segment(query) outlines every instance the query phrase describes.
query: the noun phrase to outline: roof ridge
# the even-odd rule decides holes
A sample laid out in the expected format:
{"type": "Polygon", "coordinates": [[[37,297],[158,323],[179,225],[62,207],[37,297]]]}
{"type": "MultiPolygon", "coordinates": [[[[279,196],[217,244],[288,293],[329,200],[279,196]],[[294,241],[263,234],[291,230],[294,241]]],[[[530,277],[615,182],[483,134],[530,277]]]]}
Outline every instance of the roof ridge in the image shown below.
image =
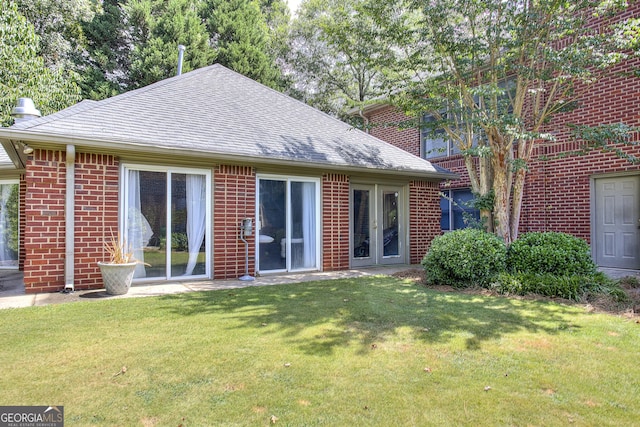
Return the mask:
{"type": "MultiPolygon", "coordinates": [[[[285,98],[290,101],[294,101],[299,104],[304,108],[313,110],[320,113],[329,118],[337,122],[354,130],[363,131],[341,120],[335,116],[329,114],[306,103],[305,102],[278,90],[266,85],[240,73],[224,66],[222,64],[216,63],[216,65],[225,70],[237,75],[237,76],[250,82],[250,83],[259,85],[276,94],[281,97],[285,98]]],[[[202,70],[202,68],[198,70],[202,70]]]]}

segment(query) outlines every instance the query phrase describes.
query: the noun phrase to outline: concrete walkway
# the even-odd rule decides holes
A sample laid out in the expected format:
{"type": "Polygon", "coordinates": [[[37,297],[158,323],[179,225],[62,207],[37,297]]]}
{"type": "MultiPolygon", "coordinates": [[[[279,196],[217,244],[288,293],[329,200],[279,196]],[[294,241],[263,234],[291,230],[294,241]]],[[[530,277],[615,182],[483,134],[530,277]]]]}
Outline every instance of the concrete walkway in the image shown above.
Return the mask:
{"type": "Polygon", "coordinates": [[[34,306],[40,306],[70,302],[153,296],[198,291],[219,290],[240,288],[252,286],[265,286],[310,281],[352,278],[379,275],[389,275],[397,272],[422,267],[407,265],[395,265],[397,266],[374,267],[332,272],[311,272],[296,274],[270,275],[258,277],[253,281],[241,281],[237,279],[225,280],[165,281],[133,285],[127,294],[119,296],[108,295],[104,290],[77,291],[72,293],[49,293],[25,294],[22,278],[22,273],[17,271],[6,271],[0,273],[0,309],[7,308],[16,308],[34,306]]]}

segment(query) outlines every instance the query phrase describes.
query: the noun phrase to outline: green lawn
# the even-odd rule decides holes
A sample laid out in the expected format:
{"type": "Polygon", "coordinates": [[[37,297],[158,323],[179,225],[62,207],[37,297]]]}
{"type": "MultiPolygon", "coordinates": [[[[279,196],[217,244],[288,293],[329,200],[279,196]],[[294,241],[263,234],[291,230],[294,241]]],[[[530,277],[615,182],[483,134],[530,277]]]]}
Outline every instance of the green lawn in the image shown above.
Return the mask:
{"type": "Polygon", "coordinates": [[[400,426],[457,425],[611,426],[640,425],[640,325],[627,318],[585,312],[582,308],[547,302],[453,293],[440,293],[400,279],[377,277],[172,295],[163,297],[119,299],[0,311],[0,360],[2,364],[0,405],[64,405],[66,426],[246,426],[271,425],[294,426],[396,425],[400,426]]]}

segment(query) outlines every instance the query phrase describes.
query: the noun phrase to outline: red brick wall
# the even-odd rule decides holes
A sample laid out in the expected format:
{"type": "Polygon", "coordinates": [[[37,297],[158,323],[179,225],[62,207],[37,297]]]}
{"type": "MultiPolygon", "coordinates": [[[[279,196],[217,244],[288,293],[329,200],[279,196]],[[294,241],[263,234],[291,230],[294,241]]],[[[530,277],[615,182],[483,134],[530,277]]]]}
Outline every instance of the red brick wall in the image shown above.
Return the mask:
{"type": "MultiPolygon", "coordinates": [[[[463,156],[459,154],[444,159],[436,160],[431,160],[431,162],[447,169],[459,175],[459,179],[442,182],[440,186],[443,189],[449,189],[470,188],[471,185],[469,176],[464,161],[463,156]]],[[[477,169],[477,159],[474,159],[477,169]]]]}
{"type": "MultiPolygon", "coordinates": [[[[214,169],[213,230],[213,247],[214,279],[237,278],[245,274],[245,245],[239,238],[239,228],[243,218],[255,218],[256,194],[256,175],[253,167],[220,165],[214,169]]],[[[255,231],[253,236],[245,238],[249,243],[249,274],[255,275],[255,231]]]]}
{"type": "Polygon", "coordinates": [[[405,129],[399,124],[407,121],[408,119],[403,113],[394,108],[388,107],[384,107],[372,112],[369,118],[372,125],[370,132],[371,135],[385,141],[393,141],[393,144],[417,156],[420,156],[420,133],[417,126],[413,126],[405,129]]]}
{"type": "MultiPolygon", "coordinates": [[[[595,150],[586,155],[574,155],[558,158],[560,154],[573,152],[580,148],[580,144],[572,139],[567,124],[574,124],[595,126],[601,124],[613,124],[623,122],[631,126],[640,126],[640,78],[630,76],[628,71],[640,68],[640,59],[634,58],[607,71],[581,98],[581,107],[573,111],[555,116],[548,126],[549,131],[555,134],[558,142],[550,146],[538,148],[539,154],[547,156],[550,160],[537,160],[531,163],[526,183],[520,226],[520,231],[558,231],[570,233],[590,242],[590,200],[591,194],[590,177],[594,175],[636,171],[640,172],[640,165],[634,165],[614,154],[595,150]]],[[[640,157],[640,146],[634,147],[620,147],[624,152],[640,157]]],[[[635,2],[628,13],[640,14],[640,3],[635,2]]],[[[634,140],[638,141],[638,135],[634,134],[634,140]]]]}
{"type": "Polygon", "coordinates": [[[434,181],[411,181],[409,185],[409,235],[410,243],[409,247],[411,264],[418,264],[427,252],[434,237],[441,234],[440,224],[441,214],[440,208],[439,183],[434,181]]]}
{"type": "Polygon", "coordinates": [[[25,207],[25,224],[24,239],[25,253],[24,280],[26,293],[43,292],[61,290],[64,286],[65,218],[64,214],[65,198],[65,167],[64,163],[65,153],[61,151],[51,151],[35,150],[27,163],[25,177],[26,186],[25,207]]]}
{"type": "MultiPolygon", "coordinates": [[[[590,87],[581,98],[580,107],[574,111],[557,115],[549,124],[547,131],[554,133],[558,142],[550,147],[539,147],[540,153],[549,156],[552,160],[536,160],[530,163],[526,181],[519,232],[534,231],[560,231],[570,233],[589,241],[591,232],[590,225],[590,179],[593,175],[635,171],[640,172],[640,165],[634,165],[612,153],[592,152],[585,156],[566,156],[558,159],[559,154],[570,152],[579,149],[579,143],[571,140],[570,132],[566,125],[570,123],[586,125],[610,124],[623,122],[631,126],[640,126],[640,78],[632,76],[630,71],[640,69],[640,58],[635,58],[618,65],[601,76],[597,83],[590,87]]],[[[378,137],[414,154],[419,151],[420,139],[418,129],[412,134],[407,131],[393,131],[383,126],[374,127],[378,137]],[[409,141],[406,135],[412,135],[409,141]]],[[[460,188],[469,187],[469,179],[461,156],[431,161],[460,175],[462,179],[442,184],[442,188],[460,188]]],[[[384,123],[402,122],[392,108],[388,107],[373,112],[370,116],[371,122],[384,123]]],[[[640,2],[633,2],[623,17],[640,16],[640,2]]],[[[640,146],[623,148],[625,152],[640,157],[640,146]]],[[[634,141],[639,141],[640,137],[636,134],[634,141]]]]}
{"type": "MultiPolygon", "coordinates": [[[[60,291],[64,286],[65,236],[66,153],[62,151],[36,150],[27,162],[24,182],[26,187],[24,207],[24,278],[26,293],[60,291]]],[[[102,155],[89,155],[80,153],[76,155],[75,258],[75,281],[76,289],[87,289],[103,287],[96,261],[105,259],[103,245],[109,229],[117,233],[118,203],[118,162],[112,156],[102,155]]]]}
{"type": "Polygon", "coordinates": [[[94,289],[103,287],[101,275],[96,261],[108,261],[108,256],[104,249],[104,243],[118,234],[119,186],[119,160],[113,156],[96,154],[76,153],[75,192],[75,266],[74,270],[76,289],[94,289]]]}
{"type": "MultiPolygon", "coordinates": [[[[61,291],[64,287],[65,243],[66,155],[64,151],[36,150],[29,159],[21,189],[23,210],[21,214],[25,287],[28,293],[61,291]]],[[[104,287],[96,262],[107,258],[103,243],[118,231],[119,193],[119,159],[109,155],[77,153],[75,165],[75,227],[74,282],[76,289],[95,289],[104,287]]],[[[221,165],[214,168],[213,210],[213,266],[215,279],[237,278],[245,274],[245,244],[239,240],[239,226],[243,218],[255,218],[256,192],[256,173],[252,167],[221,165]]],[[[323,240],[322,267],[325,272],[349,269],[350,177],[343,174],[325,174],[322,178],[322,236],[323,240]]],[[[436,183],[416,181],[410,186],[411,256],[412,262],[419,262],[434,235],[439,234],[438,188],[436,183]]],[[[255,235],[247,238],[249,245],[249,274],[255,274],[255,235]]]]}
{"type": "Polygon", "coordinates": [[[322,243],[323,257],[322,262],[324,271],[332,271],[348,269],[350,256],[349,249],[349,200],[350,184],[348,176],[339,174],[325,174],[322,178],[322,243]]]}

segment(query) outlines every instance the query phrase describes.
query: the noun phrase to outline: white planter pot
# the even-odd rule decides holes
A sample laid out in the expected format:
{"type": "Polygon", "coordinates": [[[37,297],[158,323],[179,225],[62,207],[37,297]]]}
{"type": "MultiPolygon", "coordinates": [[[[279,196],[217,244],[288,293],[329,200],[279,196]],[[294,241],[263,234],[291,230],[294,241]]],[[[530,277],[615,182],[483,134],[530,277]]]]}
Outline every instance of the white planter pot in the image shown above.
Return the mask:
{"type": "Polygon", "coordinates": [[[119,295],[126,294],[130,287],[137,264],[137,262],[122,264],[115,264],[103,262],[98,262],[98,265],[101,271],[106,292],[110,295],[119,295]]]}

